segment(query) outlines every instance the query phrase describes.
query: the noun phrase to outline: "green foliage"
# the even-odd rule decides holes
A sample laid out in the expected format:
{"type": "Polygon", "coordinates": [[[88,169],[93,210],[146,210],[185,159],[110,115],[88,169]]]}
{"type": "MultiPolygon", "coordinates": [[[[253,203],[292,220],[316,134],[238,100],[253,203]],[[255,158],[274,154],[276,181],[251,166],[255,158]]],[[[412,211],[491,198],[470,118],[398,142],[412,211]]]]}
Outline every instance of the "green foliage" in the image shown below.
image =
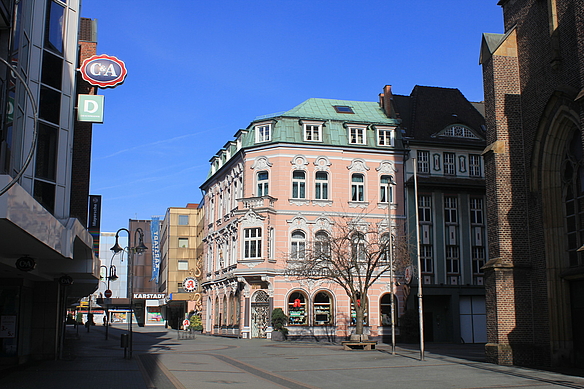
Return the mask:
{"type": "Polygon", "coordinates": [[[201,317],[197,314],[192,314],[189,319],[190,323],[188,328],[192,330],[198,331],[202,331],[203,327],[201,317]]]}
{"type": "Polygon", "coordinates": [[[288,332],[288,329],[284,327],[288,322],[288,318],[284,313],[282,309],[283,308],[275,308],[272,313],[272,325],[274,330],[282,332],[286,336],[288,332]]]}

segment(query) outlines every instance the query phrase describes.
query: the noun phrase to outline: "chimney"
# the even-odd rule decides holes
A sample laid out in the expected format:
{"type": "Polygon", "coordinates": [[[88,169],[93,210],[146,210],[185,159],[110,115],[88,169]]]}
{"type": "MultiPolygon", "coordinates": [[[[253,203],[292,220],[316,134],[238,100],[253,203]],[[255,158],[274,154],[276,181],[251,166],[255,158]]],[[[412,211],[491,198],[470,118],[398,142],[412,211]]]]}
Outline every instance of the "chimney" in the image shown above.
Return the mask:
{"type": "Polygon", "coordinates": [[[393,97],[391,89],[391,85],[385,85],[383,89],[383,93],[379,94],[380,101],[379,103],[384,110],[386,114],[389,118],[394,118],[395,114],[392,103],[393,97]]]}

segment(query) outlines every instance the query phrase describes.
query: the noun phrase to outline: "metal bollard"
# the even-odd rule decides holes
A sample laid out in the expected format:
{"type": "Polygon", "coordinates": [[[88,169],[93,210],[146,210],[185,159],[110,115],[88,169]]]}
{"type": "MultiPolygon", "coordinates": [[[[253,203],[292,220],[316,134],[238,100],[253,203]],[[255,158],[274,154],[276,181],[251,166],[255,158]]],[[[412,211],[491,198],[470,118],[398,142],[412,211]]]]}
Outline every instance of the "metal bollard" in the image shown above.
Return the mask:
{"type": "Polygon", "coordinates": [[[127,349],[129,345],[129,334],[121,334],[120,337],[120,347],[123,347],[124,349],[124,358],[128,357],[127,356],[127,349]]]}

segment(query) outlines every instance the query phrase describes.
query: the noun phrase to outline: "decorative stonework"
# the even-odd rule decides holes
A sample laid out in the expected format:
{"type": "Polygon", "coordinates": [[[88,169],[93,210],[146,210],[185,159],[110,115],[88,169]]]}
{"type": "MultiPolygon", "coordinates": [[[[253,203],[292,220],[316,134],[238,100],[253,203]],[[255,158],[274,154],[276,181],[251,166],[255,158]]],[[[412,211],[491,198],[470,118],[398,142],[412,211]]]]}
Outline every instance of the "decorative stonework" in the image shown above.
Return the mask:
{"type": "Polygon", "coordinates": [[[253,170],[263,170],[268,169],[273,166],[273,164],[269,162],[268,158],[264,156],[263,156],[256,159],[250,168],[253,170]]]}
{"type": "Polygon", "coordinates": [[[390,161],[381,161],[379,167],[376,168],[376,172],[377,171],[382,174],[393,174],[397,172],[397,170],[395,167],[394,163],[390,161]]]}
{"type": "Polygon", "coordinates": [[[317,171],[327,171],[332,164],[326,156],[318,156],[314,162],[317,171]]]}
{"type": "Polygon", "coordinates": [[[371,168],[367,167],[366,162],[362,159],[354,159],[351,163],[347,168],[349,171],[354,172],[365,172],[371,170],[369,169],[371,168]]]}
{"type": "Polygon", "coordinates": [[[290,162],[293,167],[294,170],[306,170],[306,166],[308,165],[308,162],[305,156],[301,155],[295,155],[290,162]]]}

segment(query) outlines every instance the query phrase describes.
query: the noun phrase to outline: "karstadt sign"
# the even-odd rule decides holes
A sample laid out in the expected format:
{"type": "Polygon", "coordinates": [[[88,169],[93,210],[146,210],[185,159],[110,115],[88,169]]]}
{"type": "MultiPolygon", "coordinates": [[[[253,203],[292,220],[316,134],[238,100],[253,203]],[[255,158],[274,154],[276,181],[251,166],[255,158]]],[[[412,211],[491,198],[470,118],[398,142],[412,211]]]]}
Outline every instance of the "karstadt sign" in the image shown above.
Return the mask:
{"type": "Polygon", "coordinates": [[[98,86],[102,88],[112,87],[112,88],[124,82],[127,72],[124,62],[113,56],[103,54],[101,55],[95,55],[84,60],[80,68],[80,71],[83,79],[92,85],[98,86]]]}

